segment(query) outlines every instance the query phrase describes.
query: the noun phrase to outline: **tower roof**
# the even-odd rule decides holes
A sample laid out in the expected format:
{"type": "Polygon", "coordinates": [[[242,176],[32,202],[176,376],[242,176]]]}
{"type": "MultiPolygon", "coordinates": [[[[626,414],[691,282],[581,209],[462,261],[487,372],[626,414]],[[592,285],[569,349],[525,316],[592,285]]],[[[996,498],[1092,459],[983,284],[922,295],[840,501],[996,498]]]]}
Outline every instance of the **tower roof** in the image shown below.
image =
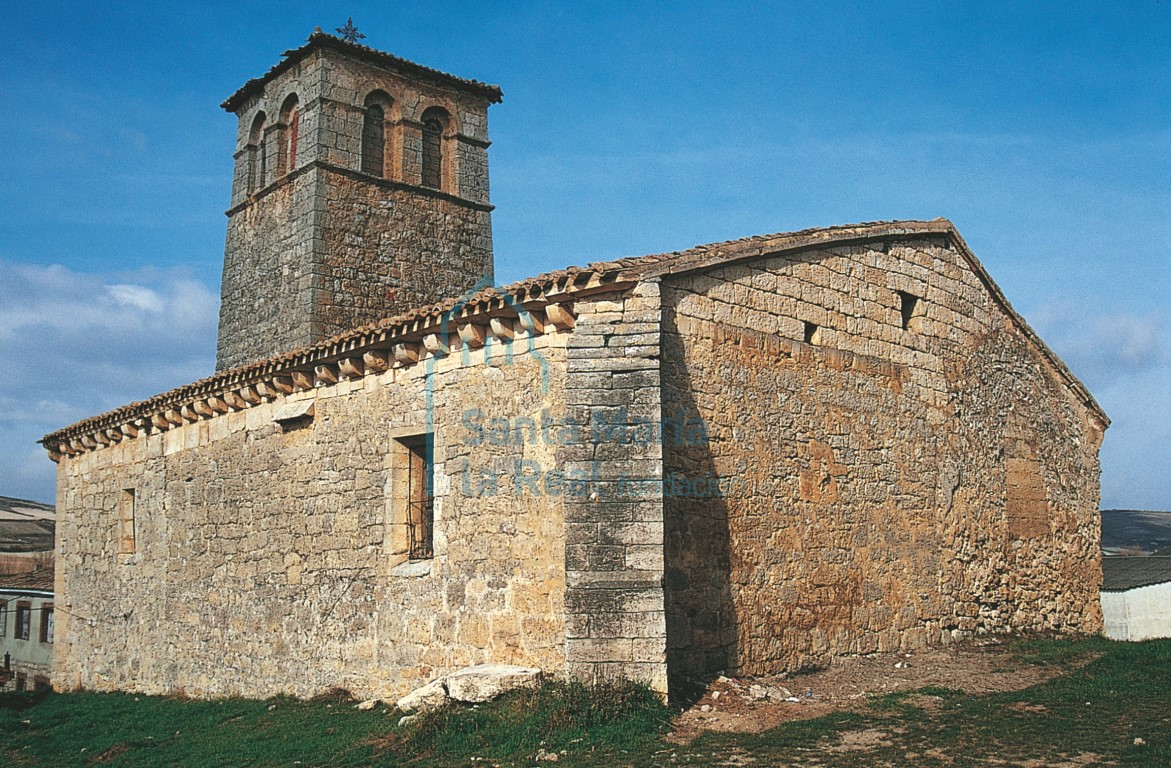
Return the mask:
{"type": "Polygon", "coordinates": [[[434,69],[426,67],[377,49],[344,40],[317,29],[308,38],[303,46],[283,52],[283,60],[259,77],[251,79],[221,104],[222,108],[229,112],[234,112],[251,96],[261,91],[265,84],[317,50],[330,49],[387,68],[400,73],[480,96],[492,103],[501,103],[502,91],[498,86],[459,77],[434,69]]]}

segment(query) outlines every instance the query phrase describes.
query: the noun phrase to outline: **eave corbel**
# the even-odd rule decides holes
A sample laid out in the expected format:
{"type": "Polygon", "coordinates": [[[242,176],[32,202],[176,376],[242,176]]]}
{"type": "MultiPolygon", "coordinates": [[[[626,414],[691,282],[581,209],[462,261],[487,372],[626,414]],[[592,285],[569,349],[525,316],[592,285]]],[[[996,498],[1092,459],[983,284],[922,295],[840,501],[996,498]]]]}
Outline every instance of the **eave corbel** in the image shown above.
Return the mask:
{"type": "Polygon", "coordinates": [[[289,376],[296,391],[305,391],[312,390],[315,385],[314,376],[306,371],[292,371],[289,376]]]}
{"type": "Polygon", "coordinates": [[[499,341],[506,342],[511,341],[514,337],[515,333],[512,321],[510,319],[501,317],[495,317],[490,319],[489,324],[489,331],[492,337],[499,341]]]}
{"type": "Polygon", "coordinates": [[[423,345],[427,352],[437,357],[446,356],[449,352],[448,345],[439,333],[428,333],[423,336],[423,345]]]}
{"type": "Polygon", "coordinates": [[[362,378],[365,374],[365,366],[363,360],[358,357],[345,357],[338,361],[338,371],[343,380],[350,380],[362,378]]]}
{"type": "Polygon", "coordinates": [[[549,323],[559,330],[568,330],[573,328],[575,323],[575,317],[566,304],[551,304],[545,307],[545,315],[549,323]]]}
{"type": "Polygon", "coordinates": [[[461,343],[469,348],[478,348],[484,346],[486,333],[486,326],[478,323],[473,323],[469,322],[458,326],[458,333],[461,343]]]}
{"type": "Polygon", "coordinates": [[[314,367],[314,385],[318,387],[332,385],[338,383],[338,369],[336,365],[332,364],[320,364],[314,367]]]}
{"type": "Polygon", "coordinates": [[[382,350],[370,350],[363,353],[362,361],[368,371],[372,373],[380,373],[389,369],[392,363],[389,352],[382,350]]]}
{"type": "Polygon", "coordinates": [[[393,347],[392,353],[396,362],[402,365],[410,365],[418,362],[420,355],[419,344],[413,343],[396,343],[393,347]]]}

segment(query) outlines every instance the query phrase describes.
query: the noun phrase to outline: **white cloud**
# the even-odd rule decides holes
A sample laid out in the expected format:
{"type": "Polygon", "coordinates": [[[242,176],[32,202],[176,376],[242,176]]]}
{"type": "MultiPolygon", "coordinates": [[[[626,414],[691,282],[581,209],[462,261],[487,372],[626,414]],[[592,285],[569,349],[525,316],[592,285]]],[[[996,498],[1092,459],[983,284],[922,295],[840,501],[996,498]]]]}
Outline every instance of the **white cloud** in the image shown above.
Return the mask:
{"type": "Polygon", "coordinates": [[[178,270],[112,275],[75,272],[64,267],[0,262],[0,356],[16,363],[21,374],[0,379],[0,468],[0,494],[52,501],[54,481],[53,465],[35,443],[43,434],[120,405],[139,400],[209,375],[213,369],[218,299],[210,288],[178,270]]]}
{"type": "Polygon", "coordinates": [[[1171,351],[1168,347],[1166,321],[1160,312],[1114,312],[1106,314],[1087,314],[1083,307],[1067,302],[1052,302],[1033,314],[1033,324],[1040,334],[1076,374],[1092,389],[1110,386],[1118,382],[1154,369],[1171,361],[1171,351]]]}
{"type": "Polygon", "coordinates": [[[162,299],[155,291],[143,286],[122,284],[105,286],[108,294],[116,304],[154,314],[160,314],[164,309],[164,303],[162,299]]]}
{"type": "Polygon", "coordinates": [[[1171,391],[1171,346],[1167,342],[1168,321],[1161,310],[1092,313],[1079,302],[1053,300],[1031,314],[1034,327],[1052,348],[1086,384],[1112,421],[1102,448],[1102,501],[1105,508],[1167,509],[1171,493],[1171,403],[1166,394],[1171,391]]]}

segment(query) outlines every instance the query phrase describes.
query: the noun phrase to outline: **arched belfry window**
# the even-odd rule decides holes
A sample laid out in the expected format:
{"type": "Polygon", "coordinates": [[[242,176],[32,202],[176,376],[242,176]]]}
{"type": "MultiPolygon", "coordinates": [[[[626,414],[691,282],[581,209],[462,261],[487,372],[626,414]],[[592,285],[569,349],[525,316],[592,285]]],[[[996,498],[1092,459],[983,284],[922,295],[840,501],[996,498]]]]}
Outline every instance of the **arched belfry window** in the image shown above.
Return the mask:
{"type": "Polygon", "coordinates": [[[278,173],[282,175],[288,173],[296,167],[299,132],[299,123],[300,113],[298,97],[292,93],[285,101],[281,111],[281,124],[278,160],[278,173]]]}
{"type": "Polygon", "coordinates": [[[249,134],[248,142],[245,149],[247,166],[246,193],[250,194],[265,186],[267,166],[264,143],[264,132],[266,117],[265,112],[261,111],[255,115],[249,134]]]}
{"type": "Polygon", "coordinates": [[[385,160],[386,150],[386,129],[385,125],[391,102],[390,96],[381,91],[374,91],[365,99],[361,148],[361,171],[374,176],[387,177],[385,160]]]}
{"type": "Polygon", "coordinates": [[[449,115],[444,109],[433,107],[426,110],[422,116],[422,149],[421,182],[423,186],[438,189],[442,188],[443,149],[442,138],[449,121],[449,115]]]}

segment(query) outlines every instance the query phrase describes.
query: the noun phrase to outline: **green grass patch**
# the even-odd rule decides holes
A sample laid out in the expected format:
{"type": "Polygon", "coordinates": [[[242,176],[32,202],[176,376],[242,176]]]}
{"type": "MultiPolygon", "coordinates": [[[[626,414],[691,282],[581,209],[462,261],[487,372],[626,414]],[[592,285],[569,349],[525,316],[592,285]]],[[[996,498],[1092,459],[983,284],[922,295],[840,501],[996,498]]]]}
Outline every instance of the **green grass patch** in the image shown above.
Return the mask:
{"type": "Polygon", "coordinates": [[[0,696],[0,766],[417,766],[421,767],[558,765],[582,767],[764,765],[821,766],[910,766],[1067,765],[1171,766],[1171,640],[1129,644],[1085,639],[1026,641],[1014,648],[1022,662],[1061,666],[1061,676],[1021,691],[976,696],[940,687],[888,694],[855,708],[753,734],[705,733],[686,746],[665,740],[671,713],[644,687],[623,684],[598,687],[552,682],[535,691],[518,691],[480,706],[453,706],[398,727],[399,713],[380,708],[362,712],[340,694],[307,701],[291,699],[202,701],[121,694],[11,694],[0,696]],[[537,755],[558,755],[555,763],[536,762],[537,755]]]}
{"type": "Polygon", "coordinates": [[[1115,646],[1113,642],[1102,637],[1086,637],[1072,640],[1068,638],[1029,638],[1016,641],[1010,646],[1013,656],[1021,663],[1043,666],[1057,666],[1066,667],[1079,664],[1095,656],[1106,653],[1115,646]]]}
{"type": "Polygon", "coordinates": [[[584,756],[606,765],[610,756],[651,751],[661,747],[661,736],[670,727],[671,713],[647,687],[632,682],[593,686],[575,682],[550,682],[536,690],[516,690],[490,703],[477,706],[452,706],[423,715],[419,721],[380,742],[383,752],[417,758],[405,764],[434,765],[466,765],[473,758],[506,764],[519,760],[526,765],[532,764],[531,757],[539,752],[558,755],[558,761],[569,755],[584,756]]]}

